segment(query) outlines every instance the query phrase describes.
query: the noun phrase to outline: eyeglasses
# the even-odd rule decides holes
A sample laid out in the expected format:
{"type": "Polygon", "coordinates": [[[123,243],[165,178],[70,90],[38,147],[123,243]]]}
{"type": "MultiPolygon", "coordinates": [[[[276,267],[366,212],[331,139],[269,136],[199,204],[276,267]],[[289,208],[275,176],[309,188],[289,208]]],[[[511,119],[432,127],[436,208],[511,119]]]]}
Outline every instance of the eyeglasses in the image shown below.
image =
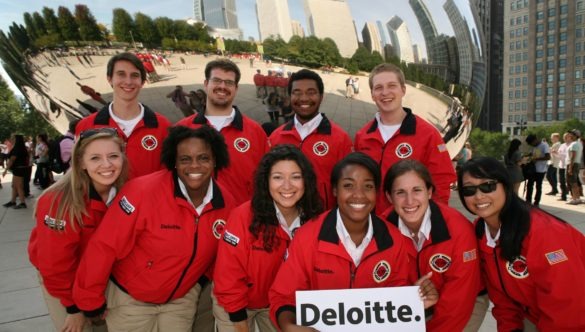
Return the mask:
{"type": "Polygon", "coordinates": [[[493,181],[484,182],[484,183],[478,185],[466,186],[461,187],[461,191],[463,195],[463,196],[467,197],[475,195],[478,189],[483,193],[487,194],[495,191],[496,190],[498,181],[493,180],[493,181]]]}
{"type": "Polygon", "coordinates": [[[80,132],[79,139],[80,141],[89,137],[94,136],[94,135],[103,133],[112,136],[118,136],[117,129],[115,128],[109,127],[105,127],[103,128],[95,128],[84,130],[80,132]]]}
{"type": "Polygon", "coordinates": [[[227,87],[234,87],[236,84],[236,82],[232,80],[223,80],[219,78],[214,77],[209,80],[212,84],[218,86],[222,84],[220,83],[224,83],[227,87]]]}

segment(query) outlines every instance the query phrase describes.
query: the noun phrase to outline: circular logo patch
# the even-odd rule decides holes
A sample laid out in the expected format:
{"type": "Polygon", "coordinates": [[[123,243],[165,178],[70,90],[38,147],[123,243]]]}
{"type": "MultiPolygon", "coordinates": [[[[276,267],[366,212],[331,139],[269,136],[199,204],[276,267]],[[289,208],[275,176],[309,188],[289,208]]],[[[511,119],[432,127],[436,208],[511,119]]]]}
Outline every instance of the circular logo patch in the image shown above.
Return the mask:
{"type": "Polygon", "coordinates": [[[511,262],[506,262],[506,268],[508,272],[512,277],[520,279],[523,279],[529,276],[528,268],[527,267],[526,260],[524,256],[520,256],[511,262]]]}
{"type": "Polygon", "coordinates": [[[390,275],[391,271],[391,267],[388,262],[382,260],[375,265],[373,272],[373,276],[374,280],[378,283],[380,283],[386,280],[390,275]]]}
{"type": "Polygon", "coordinates": [[[212,227],[213,235],[218,239],[220,239],[224,232],[226,223],[224,220],[220,219],[219,219],[214,222],[212,227]]]}
{"type": "Polygon", "coordinates": [[[429,263],[432,269],[437,272],[442,273],[448,270],[451,264],[451,258],[448,256],[444,254],[439,253],[434,255],[430,257],[429,263]]]}
{"type": "Polygon", "coordinates": [[[243,153],[244,152],[248,151],[250,147],[250,142],[245,138],[243,138],[239,137],[241,138],[236,138],[234,142],[234,148],[238,151],[243,153]]]}
{"type": "Polygon", "coordinates": [[[323,141],[318,141],[320,142],[316,142],[313,146],[313,151],[316,155],[321,156],[323,156],[327,154],[329,150],[329,147],[327,143],[323,141]]]}
{"type": "Polygon", "coordinates": [[[410,157],[412,154],[413,150],[412,146],[408,143],[404,142],[405,143],[400,143],[396,148],[395,152],[398,157],[402,159],[404,159],[410,157]]]}
{"type": "Polygon", "coordinates": [[[144,149],[151,151],[155,149],[158,145],[158,142],[155,136],[151,135],[147,135],[142,138],[141,143],[144,149]]]}

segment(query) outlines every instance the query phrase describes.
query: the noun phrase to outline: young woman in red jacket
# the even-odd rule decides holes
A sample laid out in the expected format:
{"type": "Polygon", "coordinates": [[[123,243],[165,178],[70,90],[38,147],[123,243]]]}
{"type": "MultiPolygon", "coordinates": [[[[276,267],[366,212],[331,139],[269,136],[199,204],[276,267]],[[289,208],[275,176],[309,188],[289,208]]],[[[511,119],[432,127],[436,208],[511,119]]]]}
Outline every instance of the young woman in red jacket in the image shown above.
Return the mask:
{"type": "Polygon", "coordinates": [[[128,172],[128,164],[124,152],[123,140],[116,135],[116,130],[112,128],[101,128],[81,132],[79,139],[73,149],[70,170],[39,197],[35,213],[36,225],[32,232],[28,248],[30,261],[39,271],[41,285],[49,313],[57,331],[80,331],[85,328],[86,332],[91,330],[84,316],[73,299],[72,289],[79,262],[88,242],[99,225],[109,205],[125,180],[128,172]]]}
{"type": "Polygon", "coordinates": [[[582,233],[567,223],[545,212],[526,203],[515,194],[513,184],[505,167],[497,159],[486,157],[472,159],[463,165],[458,174],[458,192],[463,205],[471,212],[478,216],[475,229],[478,241],[478,252],[484,279],[487,285],[488,294],[494,305],[492,312],[497,321],[498,331],[585,331],[585,260],[585,238],[582,233]]]}
{"type": "Polygon", "coordinates": [[[318,215],[322,210],[319,196],[316,185],[316,176],[309,161],[299,149],[292,145],[286,144],[275,147],[262,158],[255,175],[255,187],[252,199],[233,210],[229,217],[223,239],[219,245],[214,276],[214,293],[218,303],[213,307],[219,332],[234,331],[255,331],[255,322],[262,332],[276,331],[269,318],[268,291],[281,264],[284,260],[286,250],[297,229],[308,220],[318,215]]]}

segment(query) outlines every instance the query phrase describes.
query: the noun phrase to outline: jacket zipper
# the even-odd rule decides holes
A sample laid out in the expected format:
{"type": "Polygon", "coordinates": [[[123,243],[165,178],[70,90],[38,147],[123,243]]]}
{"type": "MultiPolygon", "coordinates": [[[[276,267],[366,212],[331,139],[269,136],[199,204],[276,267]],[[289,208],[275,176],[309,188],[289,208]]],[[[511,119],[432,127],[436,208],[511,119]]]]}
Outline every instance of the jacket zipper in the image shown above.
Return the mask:
{"type": "Polygon", "coordinates": [[[349,288],[352,289],[353,287],[353,283],[355,278],[357,267],[354,269],[352,265],[352,262],[349,262],[350,276],[350,281],[349,288]]]}
{"type": "MultiPolygon", "coordinates": [[[[179,279],[175,287],[168,298],[164,303],[168,303],[173,297],[176,292],[180,286],[188,270],[192,264],[194,260],[196,252],[197,245],[199,232],[198,229],[197,229],[195,235],[194,240],[194,242],[192,254],[187,265],[184,270],[183,270],[179,279]]],[[[196,229],[197,227],[199,222],[199,217],[195,217],[195,221],[196,229]]]]}

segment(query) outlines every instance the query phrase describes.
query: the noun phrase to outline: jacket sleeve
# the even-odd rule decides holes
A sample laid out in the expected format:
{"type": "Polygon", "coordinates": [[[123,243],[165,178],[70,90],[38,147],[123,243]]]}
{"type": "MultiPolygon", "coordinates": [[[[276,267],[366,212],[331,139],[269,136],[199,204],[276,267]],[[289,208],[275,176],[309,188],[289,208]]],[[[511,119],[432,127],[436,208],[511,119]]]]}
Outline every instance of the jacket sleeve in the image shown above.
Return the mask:
{"type": "Polygon", "coordinates": [[[432,177],[435,187],[435,191],[433,194],[433,198],[437,201],[445,204],[449,204],[450,190],[450,185],[456,181],[456,177],[449,153],[443,140],[436,129],[432,129],[434,130],[430,135],[426,149],[427,153],[424,162],[423,162],[428,169],[432,177]]]}
{"type": "Polygon", "coordinates": [[[228,312],[231,321],[236,322],[246,320],[247,316],[246,309],[248,305],[248,275],[247,270],[249,254],[249,249],[248,236],[252,236],[246,226],[248,225],[249,213],[245,213],[240,207],[233,211],[228,220],[224,234],[218,245],[218,252],[214,274],[214,293],[220,305],[228,312]]]}
{"type": "Polygon", "coordinates": [[[125,186],[109,208],[98,229],[90,241],[79,265],[73,290],[74,301],[87,316],[95,316],[100,314],[107,308],[104,294],[113,265],[116,261],[124,258],[131,252],[135,245],[137,236],[144,228],[144,220],[139,213],[140,209],[140,188],[125,186]]]}
{"type": "MultiPolygon", "coordinates": [[[[488,287],[487,287],[489,299],[495,305],[492,309],[492,314],[497,322],[497,327],[498,331],[523,331],[524,312],[521,306],[501,290],[494,287],[490,287],[488,282],[488,287]]],[[[495,269],[499,268],[502,273],[505,273],[505,263],[499,256],[496,263],[499,267],[490,264],[495,269]]],[[[493,253],[499,255],[499,249],[493,253]]],[[[494,258],[493,257],[487,257],[487,259],[494,258]]]]}

